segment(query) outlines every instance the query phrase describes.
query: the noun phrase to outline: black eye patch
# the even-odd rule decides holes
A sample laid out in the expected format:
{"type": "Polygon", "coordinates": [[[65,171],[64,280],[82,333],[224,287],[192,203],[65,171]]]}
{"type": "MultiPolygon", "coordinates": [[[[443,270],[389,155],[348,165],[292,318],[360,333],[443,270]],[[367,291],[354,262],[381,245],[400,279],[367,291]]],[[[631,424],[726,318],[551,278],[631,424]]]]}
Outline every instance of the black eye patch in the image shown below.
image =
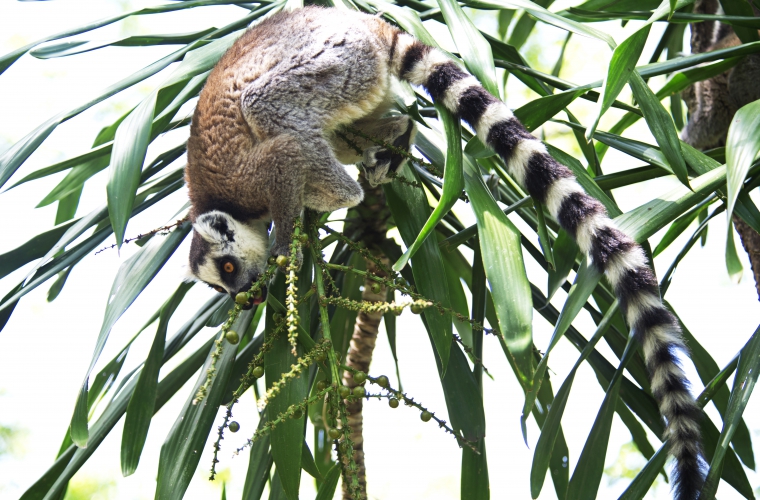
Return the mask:
{"type": "Polygon", "coordinates": [[[240,267],[238,261],[234,258],[228,255],[215,259],[216,264],[220,278],[225,284],[232,285],[235,283],[235,279],[239,272],[240,267]]]}

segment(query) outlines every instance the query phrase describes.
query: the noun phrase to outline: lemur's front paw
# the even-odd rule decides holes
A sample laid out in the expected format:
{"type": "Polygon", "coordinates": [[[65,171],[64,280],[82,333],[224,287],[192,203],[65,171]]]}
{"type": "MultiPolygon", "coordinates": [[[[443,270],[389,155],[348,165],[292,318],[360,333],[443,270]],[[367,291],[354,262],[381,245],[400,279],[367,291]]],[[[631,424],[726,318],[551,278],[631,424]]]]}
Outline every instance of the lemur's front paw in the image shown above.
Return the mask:
{"type": "Polygon", "coordinates": [[[414,122],[409,119],[409,124],[405,132],[394,140],[392,144],[393,148],[388,148],[381,146],[375,146],[365,149],[363,156],[363,161],[361,165],[371,186],[376,186],[380,184],[389,182],[393,179],[388,174],[397,172],[406,161],[407,157],[404,153],[408,153],[415,131],[414,122]]]}

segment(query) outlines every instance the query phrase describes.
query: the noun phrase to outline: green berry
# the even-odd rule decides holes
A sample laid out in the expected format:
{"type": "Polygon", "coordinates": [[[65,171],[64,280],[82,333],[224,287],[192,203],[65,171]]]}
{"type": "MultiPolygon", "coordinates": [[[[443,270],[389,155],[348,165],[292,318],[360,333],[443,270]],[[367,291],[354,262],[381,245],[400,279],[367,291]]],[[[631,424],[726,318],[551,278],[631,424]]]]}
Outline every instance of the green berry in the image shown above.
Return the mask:
{"type": "Polygon", "coordinates": [[[235,297],[235,302],[240,305],[243,305],[247,303],[249,299],[249,294],[246,292],[239,292],[235,297]]]}
{"type": "Polygon", "coordinates": [[[423,411],[420,415],[420,417],[423,422],[427,422],[431,420],[432,416],[432,414],[431,413],[427,411],[423,411]]]}
{"type": "Polygon", "coordinates": [[[275,313],[273,316],[273,320],[275,324],[279,324],[284,320],[284,316],[280,313],[275,313]]]}
{"type": "Polygon", "coordinates": [[[365,390],[362,386],[358,386],[353,389],[352,393],[354,397],[360,398],[365,396],[365,390]]]}
{"type": "Polygon", "coordinates": [[[264,368],[261,366],[256,366],[253,371],[253,376],[258,379],[259,378],[261,378],[264,374],[264,368]]]}
{"type": "Polygon", "coordinates": [[[272,256],[270,256],[267,261],[268,264],[270,265],[274,265],[276,262],[276,257],[272,256]]]}
{"type": "Polygon", "coordinates": [[[358,384],[361,384],[365,382],[367,378],[367,374],[364,372],[358,371],[360,372],[354,373],[353,377],[354,381],[358,384]]]}
{"type": "Polygon", "coordinates": [[[297,409],[291,414],[291,418],[296,420],[302,418],[303,414],[302,410],[301,409],[297,409]]]}
{"type": "Polygon", "coordinates": [[[324,380],[320,380],[322,381],[317,382],[316,387],[317,391],[322,391],[326,388],[327,384],[324,380]]]}
{"type": "Polygon", "coordinates": [[[301,243],[304,244],[308,242],[308,235],[301,233],[298,238],[301,243]]]}
{"type": "Polygon", "coordinates": [[[231,432],[236,433],[240,428],[239,422],[233,421],[231,422],[230,422],[228,427],[231,432]]]}
{"type": "Polygon", "coordinates": [[[321,351],[316,354],[315,359],[318,362],[324,362],[326,359],[326,353],[322,351],[321,351]]]}
{"type": "Polygon", "coordinates": [[[328,432],[328,436],[332,439],[338,439],[341,435],[341,431],[335,428],[331,428],[328,432]]]}
{"type": "Polygon", "coordinates": [[[338,392],[341,398],[343,399],[347,398],[350,394],[351,393],[351,389],[349,387],[345,386],[341,386],[338,388],[338,392]]]}
{"type": "Polygon", "coordinates": [[[240,339],[238,333],[233,330],[229,330],[225,335],[226,340],[231,344],[235,345],[238,344],[238,343],[240,339]]]}
{"type": "Polygon", "coordinates": [[[420,305],[415,303],[410,306],[410,308],[411,312],[415,314],[419,314],[423,311],[423,307],[420,305]]]}
{"type": "Polygon", "coordinates": [[[380,294],[381,290],[381,285],[378,283],[373,283],[371,287],[372,293],[376,294],[380,294]]]}
{"type": "Polygon", "coordinates": [[[381,375],[381,376],[377,378],[376,382],[380,387],[387,388],[389,385],[389,380],[387,376],[381,375]]]}
{"type": "Polygon", "coordinates": [[[390,398],[389,401],[389,406],[392,408],[397,408],[399,405],[399,400],[395,398],[390,398]]]}
{"type": "Polygon", "coordinates": [[[282,268],[287,266],[288,264],[289,259],[285,255],[281,255],[276,257],[276,264],[280,267],[282,268]]]}

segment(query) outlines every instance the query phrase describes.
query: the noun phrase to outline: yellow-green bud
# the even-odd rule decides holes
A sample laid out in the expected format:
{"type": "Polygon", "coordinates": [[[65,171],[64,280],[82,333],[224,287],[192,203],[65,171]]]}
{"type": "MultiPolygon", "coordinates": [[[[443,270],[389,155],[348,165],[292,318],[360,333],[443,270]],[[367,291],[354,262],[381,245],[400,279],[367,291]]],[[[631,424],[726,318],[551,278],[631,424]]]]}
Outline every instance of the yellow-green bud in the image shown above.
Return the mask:
{"type": "Polygon", "coordinates": [[[276,264],[280,267],[286,267],[288,264],[289,259],[285,255],[281,255],[276,257],[276,264]]]}

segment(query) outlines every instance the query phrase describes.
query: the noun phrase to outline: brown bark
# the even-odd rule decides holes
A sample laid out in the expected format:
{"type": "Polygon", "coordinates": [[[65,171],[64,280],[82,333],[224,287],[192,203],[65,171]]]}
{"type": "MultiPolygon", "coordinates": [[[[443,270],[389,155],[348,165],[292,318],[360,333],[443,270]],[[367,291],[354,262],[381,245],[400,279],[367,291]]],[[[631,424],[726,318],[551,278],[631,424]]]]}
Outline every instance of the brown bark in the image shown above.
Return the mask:
{"type": "MultiPolygon", "coordinates": [[[[362,174],[358,179],[365,192],[364,200],[357,208],[358,220],[352,223],[352,227],[347,228],[346,233],[359,232],[357,240],[363,242],[378,260],[387,266],[389,261],[377,248],[386,237],[387,228],[386,224],[389,214],[382,187],[370,187],[362,174]]],[[[383,313],[366,313],[360,311],[357,316],[345,364],[352,368],[368,373],[383,313]]],[[[366,498],[366,474],[363,441],[363,398],[347,403],[348,419],[354,451],[353,457],[358,469],[357,475],[360,498],[366,498]]],[[[373,293],[372,289],[373,281],[366,278],[362,295],[362,300],[374,302],[384,302],[388,293],[383,285],[378,293],[373,293]]],[[[367,260],[367,271],[376,275],[386,277],[385,273],[372,262],[367,260]]],[[[343,384],[351,388],[357,385],[351,372],[345,371],[343,384]]],[[[351,495],[344,480],[343,485],[343,500],[356,500],[351,495]]]]}
{"type": "Polygon", "coordinates": [[[735,215],[733,217],[734,225],[740,237],[743,246],[749,257],[759,301],[760,301],[760,235],[739,217],[735,215]]]}
{"type": "MultiPolygon", "coordinates": [[[[682,95],[690,111],[689,121],[684,136],[684,141],[697,148],[707,149],[721,146],[725,144],[728,126],[738,108],[746,103],[742,102],[734,102],[734,97],[747,94],[736,89],[732,91],[729,84],[732,77],[737,86],[744,85],[754,77],[750,66],[744,67],[740,63],[737,67],[706,81],[696,83],[685,90],[682,95]],[[700,141],[706,137],[712,137],[715,142],[700,141]],[[742,77],[742,71],[748,74],[742,77]]],[[[714,22],[691,23],[691,49],[693,54],[722,48],[740,43],[728,25],[720,24],[716,27],[714,22]]],[[[749,257],[759,301],[760,299],[760,235],[739,217],[735,213],[732,218],[742,244],[749,257]]],[[[710,14],[718,12],[718,2],[714,0],[697,0],[693,12],[710,14]]],[[[760,13],[754,8],[755,16],[760,13]]],[[[752,100],[757,97],[753,95],[752,100]]]]}

